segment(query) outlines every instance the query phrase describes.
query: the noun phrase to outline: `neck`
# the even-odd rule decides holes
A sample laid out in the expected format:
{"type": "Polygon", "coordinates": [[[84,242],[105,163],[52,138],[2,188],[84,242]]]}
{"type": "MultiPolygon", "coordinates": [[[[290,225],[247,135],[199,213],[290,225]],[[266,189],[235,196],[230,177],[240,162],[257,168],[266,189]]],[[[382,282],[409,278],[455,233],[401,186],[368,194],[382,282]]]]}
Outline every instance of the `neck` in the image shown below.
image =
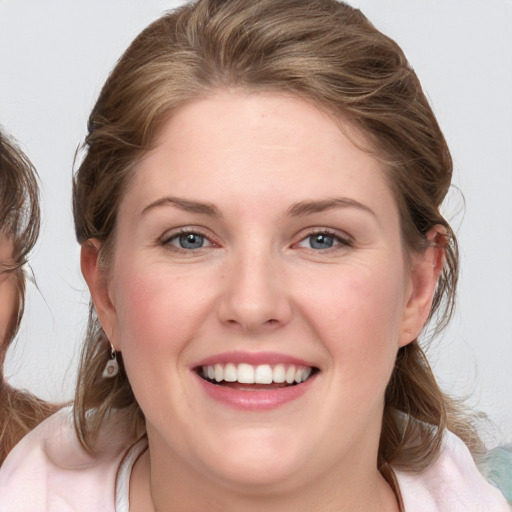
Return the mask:
{"type": "Polygon", "coordinates": [[[392,489],[376,468],[366,472],[358,465],[341,472],[339,468],[330,468],[306,484],[302,483],[291,485],[248,487],[229,486],[203,477],[190,468],[176,467],[162,467],[158,457],[152,457],[149,449],[139,458],[134,467],[130,482],[130,512],[148,511],[163,512],[178,512],[185,509],[189,512],[203,511],[207,505],[210,512],[259,512],[263,509],[267,512],[295,512],[299,511],[336,512],[398,512],[397,500],[392,489]]]}

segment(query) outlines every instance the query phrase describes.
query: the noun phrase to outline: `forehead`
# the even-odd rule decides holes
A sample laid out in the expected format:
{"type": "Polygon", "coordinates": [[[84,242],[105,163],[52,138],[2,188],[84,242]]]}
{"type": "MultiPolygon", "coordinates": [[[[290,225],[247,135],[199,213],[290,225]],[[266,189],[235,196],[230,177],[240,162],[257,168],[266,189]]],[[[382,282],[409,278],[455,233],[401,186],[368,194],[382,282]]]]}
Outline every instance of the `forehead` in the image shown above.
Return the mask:
{"type": "Polygon", "coordinates": [[[274,93],[250,93],[223,91],[209,97],[192,102],[175,112],[160,131],[156,146],[138,165],[127,195],[140,202],[151,202],[166,190],[174,195],[208,201],[215,196],[228,202],[246,201],[245,205],[258,198],[273,204],[275,200],[286,198],[292,201],[300,201],[313,196],[317,199],[327,199],[333,194],[349,195],[356,200],[374,200],[383,195],[393,203],[383,166],[362,148],[369,145],[355,128],[303,99],[274,93]]]}

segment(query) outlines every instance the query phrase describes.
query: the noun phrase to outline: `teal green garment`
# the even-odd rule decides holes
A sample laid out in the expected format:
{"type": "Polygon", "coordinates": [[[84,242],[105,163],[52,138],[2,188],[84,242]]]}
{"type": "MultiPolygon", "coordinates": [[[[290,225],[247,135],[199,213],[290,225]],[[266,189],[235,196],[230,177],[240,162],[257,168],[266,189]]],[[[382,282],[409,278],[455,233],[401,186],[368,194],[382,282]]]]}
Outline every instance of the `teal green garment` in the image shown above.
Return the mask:
{"type": "Polygon", "coordinates": [[[512,444],[509,444],[496,447],[488,452],[483,458],[479,464],[479,468],[488,481],[500,490],[504,495],[508,503],[512,504],[512,444]]]}

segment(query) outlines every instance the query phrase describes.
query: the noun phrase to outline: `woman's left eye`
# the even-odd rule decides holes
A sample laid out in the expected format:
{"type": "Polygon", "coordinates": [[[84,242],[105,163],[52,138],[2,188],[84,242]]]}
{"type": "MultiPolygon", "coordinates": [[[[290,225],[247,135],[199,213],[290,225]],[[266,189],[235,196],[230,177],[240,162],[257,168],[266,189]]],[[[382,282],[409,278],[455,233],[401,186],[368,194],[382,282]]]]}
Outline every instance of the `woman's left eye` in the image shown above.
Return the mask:
{"type": "Polygon", "coordinates": [[[183,250],[192,250],[199,249],[210,246],[213,246],[214,244],[208,240],[208,238],[201,234],[196,232],[183,232],[175,235],[169,238],[164,241],[164,246],[169,244],[183,250]]]}
{"type": "Polygon", "coordinates": [[[323,250],[330,249],[336,246],[341,245],[347,246],[351,243],[347,240],[328,232],[320,232],[318,233],[310,234],[299,242],[297,245],[300,247],[312,249],[317,250],[323,250]]]}

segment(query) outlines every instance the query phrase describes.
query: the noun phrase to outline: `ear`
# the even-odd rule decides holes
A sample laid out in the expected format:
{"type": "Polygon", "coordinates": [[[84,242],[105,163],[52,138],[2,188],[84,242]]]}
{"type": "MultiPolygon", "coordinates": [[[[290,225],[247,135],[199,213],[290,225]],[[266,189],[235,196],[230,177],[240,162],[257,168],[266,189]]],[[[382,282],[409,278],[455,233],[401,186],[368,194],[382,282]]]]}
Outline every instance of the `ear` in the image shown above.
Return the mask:
{"type": "Polygon", "coordinates": [[[426,237],[430,245],[424,251],[412,254],[410,258],[410,284],[406,300],[407,300],[402,321],[402,327],[399,337],[399,347],[404,346],[417,338],[426,322],[429,315],[436,286],[444,264],[444,248],[446,241],[446,230],[443,226],[437,225],[428,232],[426,237]]]}
{"type": "Polygon", "coordinates": [[[81,270],[89,289],[99,321],[106,335],[111,343],[114,344],[114,335],[117,322],[117,318],[116,311],[109,294],[107,278],[105,272],[101,265],[99,255],[101,244],[97,239],[89,239],[81,246],[81,270]]]}

